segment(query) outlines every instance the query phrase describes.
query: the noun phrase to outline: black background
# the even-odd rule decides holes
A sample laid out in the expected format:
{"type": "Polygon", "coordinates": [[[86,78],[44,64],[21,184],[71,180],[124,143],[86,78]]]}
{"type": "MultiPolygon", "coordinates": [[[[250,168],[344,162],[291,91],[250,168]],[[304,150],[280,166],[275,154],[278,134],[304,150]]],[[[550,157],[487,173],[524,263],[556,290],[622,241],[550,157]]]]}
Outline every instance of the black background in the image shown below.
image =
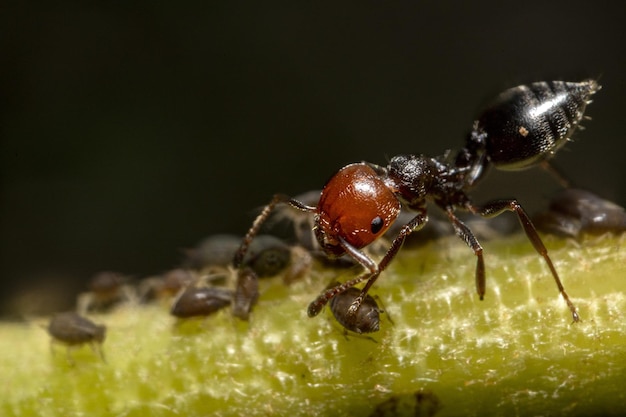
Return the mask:
{"type": "MultiPolygon", "coordinates": [[[[460,147],[481,107],[503,89],[527,82],[552,79],[579,80],[597,76],[604,87],[586,113],[594,118],[557,157],[557,164],[576,183],[624,205],[626,201],[624,120],[626,8],[622,2],[443,2],[211,2],[188,2],[172,8],[153,2],[120,2],[92,3],[67,1],[47,4],[5,3],[0,10],[0,281],[3,311],[24,307],[29,302],[61,309],[97,270],[115,270],[141,277],[172,267],[182,259],[178,248],[190,247],[205,236],[220,232],[244,233],[258,208],[276,191],[294,194],[320,187],[335,170],[350,162],[364,160],[384,164],[388,157],[401,153],[441,154],[445,149],[460,147]]],[[[542,202],[558,187],[543,171],[492,174],[479,188],[476,199],[516,196],[531,209],[542,202]]]]}

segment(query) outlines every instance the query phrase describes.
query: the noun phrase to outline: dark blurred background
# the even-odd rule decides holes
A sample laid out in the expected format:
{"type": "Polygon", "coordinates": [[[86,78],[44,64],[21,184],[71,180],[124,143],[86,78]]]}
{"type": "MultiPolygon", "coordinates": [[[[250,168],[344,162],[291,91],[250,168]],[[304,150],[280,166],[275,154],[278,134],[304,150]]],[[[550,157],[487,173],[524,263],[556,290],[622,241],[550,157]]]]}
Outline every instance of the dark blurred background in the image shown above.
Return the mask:
{"type": "MultiPolygon", "coordinates": [[[[256,211],[277,191],[293,194],[320,187],[337,168],[360,159],[382,164],[397,153],[441,154],[446,149],[460,147],[480,109],[501,90],[527,82],[554,79],[578,80],[598,76],[604,87],[586,113],[594,118],[555,161],[575,183],[626,205],[626,143],[623,130],[626,89],[626,3],[573,1],[563,2],[399,2],[368,4],[361,2],[189,2],[167,8],[163,2],[53,2],[49,4],[5,3],[0,8],[0,307],[4,313],[33,304],[51,309],[64,308],[97,270],[114,270],[140,277],[166,270],[181,261],[180,248],[190,247],[209,234],[228,232],[244,234],[256,211]]],[[[493,173],[477,192],[477,199],[515,196],[532,209],[540,206],[558,186],[545,172],[493,173]]]]}

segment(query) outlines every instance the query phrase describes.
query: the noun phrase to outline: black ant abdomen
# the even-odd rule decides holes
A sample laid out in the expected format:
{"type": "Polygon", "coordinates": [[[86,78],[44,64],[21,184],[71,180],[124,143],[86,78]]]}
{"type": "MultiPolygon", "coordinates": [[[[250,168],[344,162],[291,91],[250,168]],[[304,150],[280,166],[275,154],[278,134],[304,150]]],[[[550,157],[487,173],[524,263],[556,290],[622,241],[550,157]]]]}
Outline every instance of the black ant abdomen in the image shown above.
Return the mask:
{"type": "Polygon", "coordinates": [[[592,95],[600,89],[599,83],[592,79],[579,82],[566,82],[562,81],[538,82],[509,89],[500,94],[482,114],[476,122],[470,140],[484,141],[486,156],[493,165],[500,169],[522,169],[532,166],[553,155],[571,136],[581,120],[592,95]]]}

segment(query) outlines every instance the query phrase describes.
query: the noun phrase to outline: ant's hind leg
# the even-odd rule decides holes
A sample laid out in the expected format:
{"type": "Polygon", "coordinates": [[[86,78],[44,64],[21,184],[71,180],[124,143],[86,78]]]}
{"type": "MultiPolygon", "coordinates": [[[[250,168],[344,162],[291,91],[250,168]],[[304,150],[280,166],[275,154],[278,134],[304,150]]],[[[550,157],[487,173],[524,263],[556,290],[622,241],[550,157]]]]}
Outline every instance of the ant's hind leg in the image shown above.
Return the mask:
{"type": "Polygon", "coordinates": [[[517,214],[519,220],[528,238],[538,253],[543,257],[551,272],[560,293],[571,311],[574,322],[578,322],[580,319],[575,307],[567,294],[545,246],[542,241],[535,227],[526,212],[516,199],[510,199],[508,200],[496,200],[488,203],[482,206],[476,206],[472,204],[467,204],[467,209],[473,213],[489,218],[497,216],[505,211],[511,211],[517,214]]]}

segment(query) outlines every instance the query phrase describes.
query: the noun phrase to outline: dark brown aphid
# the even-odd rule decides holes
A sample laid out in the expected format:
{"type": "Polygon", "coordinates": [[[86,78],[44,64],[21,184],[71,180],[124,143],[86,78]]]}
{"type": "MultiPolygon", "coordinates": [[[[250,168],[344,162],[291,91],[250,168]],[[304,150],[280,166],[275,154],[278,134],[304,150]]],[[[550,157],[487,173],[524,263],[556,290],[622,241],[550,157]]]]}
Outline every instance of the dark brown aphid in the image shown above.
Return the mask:
{"type": "MultiPolygon", "coordinates": [[[[295,238],[299,245],[311,251],[320,250],[320,248],[313,232],[314,222],[313,218],[305,212],[294,210],[287,206],[282,206],[277,208],[275,218],[279,221],[284,220],[292,224],[295,238]]],[[[321,194],[321,190],[312,190],[295,196],[294,199],[310,206],[317,206],[321,194]]]]}
{"type": "Polygon", "coordinates": [[[291,248],[279,238],[269,235],[260,235],[250,246],[247,256],[244,260],[244,264],[253,270],[259,278],[275,276],[282,272],[289,264],[291,260],[291,248]]]}
{"type": "Polygon", "coordinates": [[[312,257],[308,250],[301,246],[291,246],[285,243],[283,240],[271,235],[259,235],[252,243],[242,264],[252,269],[259,278],[281,275],[285,283],[288,284],[298,280],[310,269],[312,262],[312,257]]]}
{"type": "Polygon", "coordinates": [[[251,310],[256,303],[259,297],[258,282],[258,277],[254,271],[250,268],[243,268],[238,271],[237,283],[233,298],[232,309],[233,315],[243,320],[248,320],[251,310]]]}
{"type": "Polygon", "coordinates": [[[574,321],[579,321],[579,315],[564,288],[547,250],[529,217],[516,199],[495,200],[482,205],[474,204],[467,192],[482,178],[491,166],[507,170],[516,170],[544,164],[569,138],[582,119],[584,111],[592,95],[601,88],[594,79],[577,83],[557,81],[536,83],[507,90],[479,117],[463,148],[455,154],[449,153],[436,157],[420,155],[399,155],[392,158],[386,167],[364,162],[351,164],[340,169],[324,186],[318,204],[313,206],[278,193],[256,218],[235,255],[233,263],[236,268],[241,267],[249,247],[265,221],[279,204],[286,204],[313,215],[315,224],[313,230],[320,246],[329,257],[350,256],[366,270],[362,275],[324,291],[309,305],[308,316],[316,316],[330,300],[361,282],[366,282],[361,292],[349,307],[347,314],[356,316],[371,287],[396,255],[407,237],[424,226],[428,220],[427,204],[435,204],[446,214],[456,233],[473,251],[477,259],[475,276],[477,293],[482,300],[486,291],[485,267],[482,246],[470,228],[456,216],[456,211],[464,211],[487,218],[498,216],[506,211],[515,213],[529,240],[549,268],[560,293],[570,310],[574,321]],[[375,261],[362,250],[381,236],[397,219],[401,206],[413,212],[414,216],[404,224],[379,262],[375,261]]]}
{"type": "Polygon", "coordinates": [[[233,297],[233,291],[224,288],[212,287],[187,287],[174,302],[169,313],[178,318],[186,318],[208,316],[230,305],[233,297]]]}
{"type": "Polygon", "coordinates": [[[54,315],[48,326],[48,333],[52,336],[53,340],[64,344],[68,346],[68,361],[73,362],[69,349],[72,347],[85,344],[90,344],[94,350],[98,352],[99,356],[104,360],[104,356],[101,347],[106,335],[106,327],[103,325],[98,325],[74,312],[67,312],[54,315]]]}
{"type": "Polygon", "coordinates": [[[618,233],[626,231],[626,212],[624,208],[610,201],[604,199],[589,191],[570,188],[559,193],[552,199],[548,210],[535,216],[534,220],[538,228],[544,231],[562,236],[578,238],[581,234],[601,234],[609,232],[618,233]]]}
{"type": "Polygon", "coordinates": [[[331,311],[336,320],[346,329],[359,334],[377,332],[380,327],[380,314],[381,310],[374,298],[367,294],[356,314],[349,314],[350,307],[357,297],[361,294],[361,290],[355,287],[352,287],[332,298],[329,304],[331,311]]]}
{"type": "MultiPolygon", "coordinates": [[[[215,274],[225,273],[231,264],[233,257],[240,245],[241,238],[234,235],[214,235],[203,240],[195,249],[187,250],[187,258],[184,265],[188,268],[204,273],[215,274]]],[[[277,237],[269,235],[259,235],[251,245],[242,263],[252,268],[260,278],[278,275],[287,268],[291,260],[291,247],[277,237]]]]}

